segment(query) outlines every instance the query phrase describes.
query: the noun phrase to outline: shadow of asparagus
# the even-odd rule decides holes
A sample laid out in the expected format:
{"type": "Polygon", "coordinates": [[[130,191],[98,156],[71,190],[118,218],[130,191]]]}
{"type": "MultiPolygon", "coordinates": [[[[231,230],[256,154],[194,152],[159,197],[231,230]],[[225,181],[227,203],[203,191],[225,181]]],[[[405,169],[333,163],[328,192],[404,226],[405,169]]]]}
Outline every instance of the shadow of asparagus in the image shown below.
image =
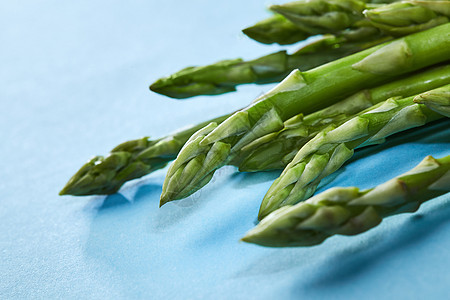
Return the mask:
{"type": "Polygon", "coordinates": [[[450,214],[450,198],[447,194],[436,200],[438,204],[422,213],[413,214],[403,222],[394,231],[390,231],[388,236],[385,234],[381,240],[365,243],[359,247],[347,247],[337,254],[324,261],[322,265],[326,265],[326,270],[313,279],[308,285],[312,288],[321,288],[348,283],[377,265],[391,257],[399,257],[403,255],[405,251],[431,237],[433,234],[450,221],[448,217],[450,214]]]}

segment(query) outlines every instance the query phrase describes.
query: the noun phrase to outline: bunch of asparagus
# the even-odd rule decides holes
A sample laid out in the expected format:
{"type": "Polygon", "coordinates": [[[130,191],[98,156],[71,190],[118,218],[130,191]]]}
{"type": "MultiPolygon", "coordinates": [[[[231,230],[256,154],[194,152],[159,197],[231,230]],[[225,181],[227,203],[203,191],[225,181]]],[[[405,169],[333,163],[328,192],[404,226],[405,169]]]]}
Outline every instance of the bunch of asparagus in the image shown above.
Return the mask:
{"type": "Polygon", "coordinates": [[[413,0],[386,4],[353,0],[309,0],[271,6],[274,16],[244,30],[247,35],[263,43],[292,43],[317,34],[323,34],[290,56],[284,50],[252,61],[227,60],[208,66],[187,68],[152,84],[151,89],[175,98],[183,98],[204,94],[218,94],[234,90],[238,84],[274,82],[290,74],[273,89],[239,111],[213,119],[154,141],[147,137],[126,142],[114,148],[107,157],[97,156],[85,164],[69,181],[60,193],[74,195],[109,194],[117,192],[124,183],[164,167],[172,160],[163,188],[160,204],[187,197],[208,183],[217,169],[227,164],[238,166],[240,171],[257,171],[284,169],[263,199],[258,217],[263,221],[243,239],[247,241],[270,246],[315,245],[334,234],[355,234],[376,226],[384,216],[406,211],[435,196],[449,191],[448,158],[433,160],[438,171],[429,173],[430,158],[418,168],[424,170],[423,175],[403,176],[394,182],[406,182],[404,195],[396,194],[399,189],[390,183],[369,191],[360,191],[356,188],[336,189],[302,202],[312,196],[321,180],[341,167],[359,147],[382,143],[388,136],[450,115],[450,23],[450,1],[413,0]]]}

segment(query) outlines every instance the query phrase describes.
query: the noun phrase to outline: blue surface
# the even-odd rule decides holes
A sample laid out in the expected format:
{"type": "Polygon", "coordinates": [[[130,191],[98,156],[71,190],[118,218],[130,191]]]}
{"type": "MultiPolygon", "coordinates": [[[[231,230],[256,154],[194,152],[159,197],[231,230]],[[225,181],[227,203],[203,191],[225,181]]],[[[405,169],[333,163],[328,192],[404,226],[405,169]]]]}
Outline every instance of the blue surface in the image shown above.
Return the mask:
{"type": "MultiPolygon", "coordinates": [[[[270,86],[244,86],[236,93],[214,97],[204,97],[183,101],[175,101],[149,92],[147,86],[157,78],[191,64],[207,64],[222,58],[253,58],[279,48],[272,46],[261,46],[238,33],[240,29],[268,15],[263,8],[267,1],[201,1],[40,1],[3,1],[0,11],[0,86],[1,111],[0,128],[2,165],[0,171],[0,299],[92,298],[215,299],[342,299],[354,298],[375,299],[447,298],[450,260],[450,196],[446,195],[424,205],[418,213],[389,218],[377,228],[357,237],[333,237],[318,247],[276,249],[264,248],[238,242],[239,238],[253,226],[262,196],[279,173],[240,174],[230,166],[217,172],[211,184],[190,198],[157,208],[165,171],[161,170],[125,186],[118,194],[107,197],[59,197],[57,193],[73,173],[92,155],[105,153],[121,142],[147,135],[159,137],[182,126],[235,110],[270,88],[270,86]]],[[[384,146],[362,149],[328,185],[371,187],[407,170],[428,154],[442,156],[450,154],[450,121],[445,121],[390,139],[384,146]]]]}

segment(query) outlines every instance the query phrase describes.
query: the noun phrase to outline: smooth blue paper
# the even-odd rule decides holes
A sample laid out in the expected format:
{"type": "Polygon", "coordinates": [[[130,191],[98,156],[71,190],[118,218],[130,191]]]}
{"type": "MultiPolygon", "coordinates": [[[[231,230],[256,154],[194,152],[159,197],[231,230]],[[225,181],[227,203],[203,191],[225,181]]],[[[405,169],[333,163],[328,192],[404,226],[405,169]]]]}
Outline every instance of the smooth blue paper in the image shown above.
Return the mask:
{"type": "MultiPolygon", "coordinates": [[[[250,59],[275,51],[280,47],[259,45],[239,33],[241,29],[269,15],[263,8],[269,2],[251,1],[44,1],[13,1],[2,3],[0,11],[0,96],[2,107],[0,111],[0,227],[0,299],[7,299],[273,299],[442,299],[448,297],[450,253],[450,196],[446,195],[427,203],[416,213],[389,218],[375,229],[356,237],[333,237],[318,247],[273,249],[238,242],[239,238],[254,226],[260,201],[278,172],[252,174],[238,173],[234,167],[221,168],[208,186],[187,199],[157,208],[166,169],[127,184],[119,193],[111,196],[75,197],[56,195],[70,177],[89,157],[105,153],[121,142],[143,136],[160,137],[181,127],[236,110],[273,86],[244,86],[236,93],[178,101],[149,92],[148,85],[160,76],[172,73],[188,65],[204,65],[221,59],[240,57],[250,59]]],[[[361,150],[326,186],[347,186],[372,187],[409,169],[429,154],[439,157],[450,154],[450,122],[446,120],[389,139],[386,144],[361,150]]]]}

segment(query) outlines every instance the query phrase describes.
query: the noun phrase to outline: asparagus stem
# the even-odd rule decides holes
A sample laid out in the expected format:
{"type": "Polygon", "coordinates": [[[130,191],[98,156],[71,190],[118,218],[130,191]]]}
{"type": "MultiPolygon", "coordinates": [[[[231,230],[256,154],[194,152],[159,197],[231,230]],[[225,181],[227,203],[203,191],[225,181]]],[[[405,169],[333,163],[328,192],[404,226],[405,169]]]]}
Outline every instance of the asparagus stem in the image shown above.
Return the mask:
{"type": "Polygon", "coordinates": [[[245,61],[241,59],[225,60],[210,65],[198,67],[188,67],[167,77],[160,78],[149,87],[153,91],[177,99],[182,99],[199,95],[215,95],[235,91],[238,85],[250,83],[262,84],[274,82],[278,82],[296,68],[305,71],[326,63],[384,42],[389,38],[374,35],[372,39],[362,42],[350,42],[343,38],[339,38],[332,35],[327,35],[306,45],[290,56],[284,50],[249,61],[245,61]]]}
{"type": "MultiPolygon", "coordinates": [[[[346,161],[352,157],[355,148],[376,142],[383,141],[386,137],[398,132],[422,125],[442,117],[442,116],[430,110],[424,105],[413,102],[414,97],[410,97],[399,100],[390,99],[376,105],[337,127],[331,126],[318,134],[314,138],[304,145],[271,186],[264,198],[261,205],[258,218],[262,219],[275,210],[283,206],[297,203],[310,197],[315,191],[321,180],[341,167],[346,161]]],[[[450,85],[446,85],[433,91],[447,98],[450,85]]]]}
{"type": "Polygon", "coordinates": [[[193,133],[211,122],[220,123],[231,115],[225,115],[220,117],[204,122],[159,139],[152,140],[148,137],[144,137],[139,139],[128,141],[119,145],[112,150],[108,156],[96,156],[83,165],[72,177],[61,191],[59,195],[73,195],[78,196],[100,194],[112,194],[118,191],[123,184],[127,181],[141,177],[162,168],[169,162],[175,158],[181,148],[193,133]]]}
{"type": "Polygon", "coordinates": [[[238,166],[240,171],[254,172],[275,169],[283,169],[292,159],[302,146],[310,140],[319,132],[331,124],[337,126],[342,124],[355,114],[375,104],[395,96],[406,97],[418,94],[450,83],[450,65],[447,65],[439,67],[435,67],[374,88],[361,91],[343,100],[324,109],[306,116],[305,117],[301,114],[295,116],[285,122],[281,130],[267,134],[242,148],[239,154],[230,164],[238,166]]]}
{"type": "Polygon", "coordinates": [[[242,239],[243,241],[271,247],[308,246],[318,245],[331,236],[336,234],[345,235],[355,235],[366,231],[378,225],[384,217],[407,212],[415,212],[423,202],[444,194],[450,192],[450,155],[439,159],[428,156],[418,165],[408,172],[369,190],[360,191],[357,187],[333,188],[293,206],[289,205],[281,208],[273,212],[264,219],[253,229],[248,232],[242,239]]]}
{"type": "Polygon", "coordinates": [[[450,44],[450,24],[446,24],[371,48],[305,72],[294,71],[274,89],[256,100],[248,107],[234,114],[219,125],[210,124],[192,136],[182,149],[169,169],[163,188],[160,205],[170,201],[187,197],[209,182],[215,170],[232,160],[244,146],[269,133],[283,128],[283,122],[299,113],[308,114],[326,107],[360,90],[390,81],[399,76],[450,59],[448,48],[450,44]]]}

